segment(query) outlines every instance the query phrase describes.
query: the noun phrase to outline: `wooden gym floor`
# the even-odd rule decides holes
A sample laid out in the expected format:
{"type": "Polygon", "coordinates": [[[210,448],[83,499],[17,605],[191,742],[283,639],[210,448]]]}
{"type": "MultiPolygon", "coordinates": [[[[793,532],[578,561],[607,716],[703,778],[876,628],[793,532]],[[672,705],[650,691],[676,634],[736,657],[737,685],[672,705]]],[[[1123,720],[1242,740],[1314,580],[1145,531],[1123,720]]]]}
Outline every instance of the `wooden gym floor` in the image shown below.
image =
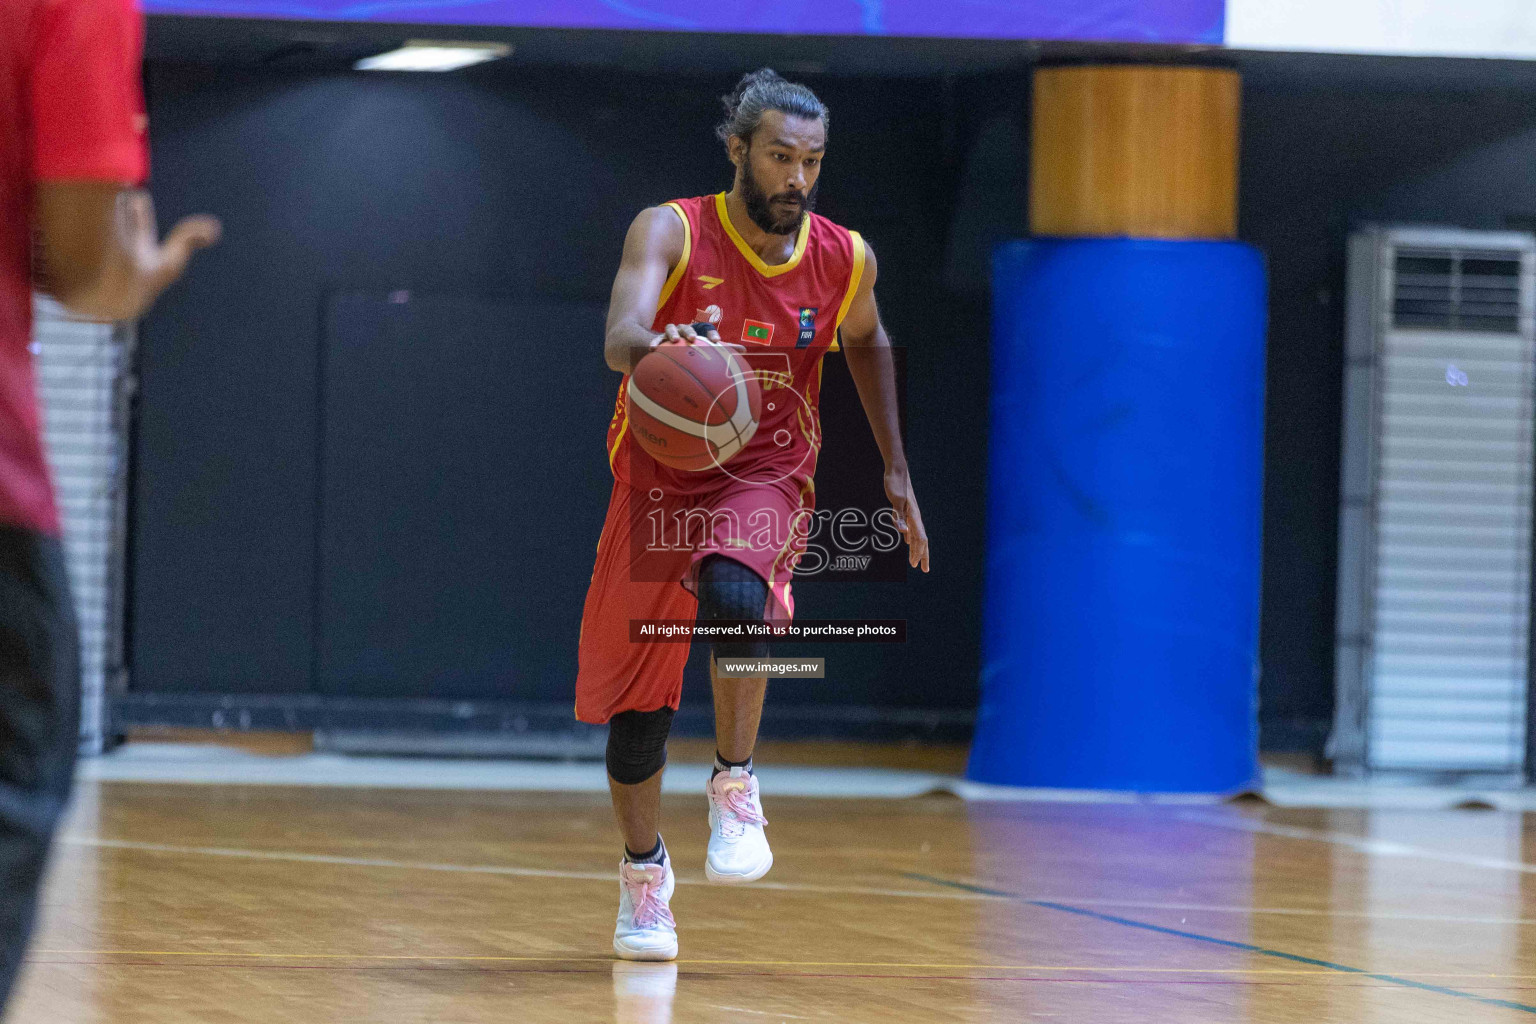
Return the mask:
{"type": "Polygon", "coordinates": [[[46,891],[43,916],[9,1024],[456,1024],[560,1022],[1088,1022],[1417,1024],[1536,1020],[1536,830],[1524,815],[1500,812],[1304,811],[1245,806],[962,802],[949,796],[892,801],[775,798],[765,771],[765,799],[777,864],[763,884],[737,890],[703,884],[704,796],[666,798],[664,831],[681,877],[674,903],[683,952],[675,965],[621,965],[610,956],[618,850],[606,798],[596,795],[99,783],[82,785],[46,891]]]}

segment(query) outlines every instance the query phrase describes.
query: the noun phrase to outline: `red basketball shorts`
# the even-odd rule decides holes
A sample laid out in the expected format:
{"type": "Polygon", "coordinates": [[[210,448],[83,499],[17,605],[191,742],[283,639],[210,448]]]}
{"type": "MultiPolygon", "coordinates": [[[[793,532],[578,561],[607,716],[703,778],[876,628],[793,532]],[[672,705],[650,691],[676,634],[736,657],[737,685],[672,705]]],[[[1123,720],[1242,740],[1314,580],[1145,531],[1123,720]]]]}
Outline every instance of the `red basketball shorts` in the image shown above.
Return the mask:
{"type": "Polygon", "coordinates": [[[576,718],[599,725],[621,711],[678,708],[689,643],[631,640],[630,620],[694,620],[698,609],[694,586],[698,563],[713,553],[729,557],[752,568],[770,585],[764,619],[787,622],[794,612],[790,581],[795,563],[805,548],[815,501],[811,478],[789,478],[772,483],[750,483],[729,479],[716,490],[696,495],[668,495],[659,488],[640,490],[615,480],[581,624],[576,689],[576,718]]]}

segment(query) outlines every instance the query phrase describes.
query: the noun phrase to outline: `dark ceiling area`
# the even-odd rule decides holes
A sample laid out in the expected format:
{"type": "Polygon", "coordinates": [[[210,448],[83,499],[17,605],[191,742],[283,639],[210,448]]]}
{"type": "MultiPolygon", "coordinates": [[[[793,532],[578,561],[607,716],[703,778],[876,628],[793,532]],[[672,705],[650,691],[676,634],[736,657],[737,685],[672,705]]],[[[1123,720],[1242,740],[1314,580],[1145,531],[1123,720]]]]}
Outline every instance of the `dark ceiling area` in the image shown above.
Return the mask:
{"type": "Polygon", "coordinates": [[[604,67],[647,72],[718,73],[742,68],[743,63],[771,64],[787,74],[871,74],[921,77],[1025,68],[1039,59],[1042,48],[1030,42],[1008,41],[765,35],[535,29],[493,27],[241,20],[209,17],[151,16],[145,55],[151,60],[232,65],[316,69],[348,67],[359,58],[390,49],[412,39],[506,42],[514,48],[502,66],[543,66],[604,67]]]}

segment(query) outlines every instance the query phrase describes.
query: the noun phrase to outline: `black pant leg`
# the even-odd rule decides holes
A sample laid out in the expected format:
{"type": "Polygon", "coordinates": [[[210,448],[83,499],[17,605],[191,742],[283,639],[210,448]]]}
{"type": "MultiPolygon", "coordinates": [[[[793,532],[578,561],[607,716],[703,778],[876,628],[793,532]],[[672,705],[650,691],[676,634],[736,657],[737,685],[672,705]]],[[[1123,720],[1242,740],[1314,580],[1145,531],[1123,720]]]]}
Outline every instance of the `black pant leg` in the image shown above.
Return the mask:
{"type": "Polygon", "coordinates": [[[77,624],[67,582],[62,545],[55,539],[22,529],[0,526],[0,1013],[25,955],[34,920],[38,891],[53,834],[68,800],[79,740],[80,673],[77,624]]]}

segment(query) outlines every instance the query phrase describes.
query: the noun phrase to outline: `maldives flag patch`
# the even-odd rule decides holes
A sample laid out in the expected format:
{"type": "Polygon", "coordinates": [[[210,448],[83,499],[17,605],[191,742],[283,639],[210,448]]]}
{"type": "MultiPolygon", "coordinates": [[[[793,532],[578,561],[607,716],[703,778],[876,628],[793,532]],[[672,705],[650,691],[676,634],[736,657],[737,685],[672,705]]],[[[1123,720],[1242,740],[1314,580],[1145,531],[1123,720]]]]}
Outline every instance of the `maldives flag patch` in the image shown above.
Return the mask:
{"type": "Polygon", "coordinates": [[[741,341],[764,345],[770,344],[774,331],[774,324],[753,320],[745,319],[741,341]]]}

